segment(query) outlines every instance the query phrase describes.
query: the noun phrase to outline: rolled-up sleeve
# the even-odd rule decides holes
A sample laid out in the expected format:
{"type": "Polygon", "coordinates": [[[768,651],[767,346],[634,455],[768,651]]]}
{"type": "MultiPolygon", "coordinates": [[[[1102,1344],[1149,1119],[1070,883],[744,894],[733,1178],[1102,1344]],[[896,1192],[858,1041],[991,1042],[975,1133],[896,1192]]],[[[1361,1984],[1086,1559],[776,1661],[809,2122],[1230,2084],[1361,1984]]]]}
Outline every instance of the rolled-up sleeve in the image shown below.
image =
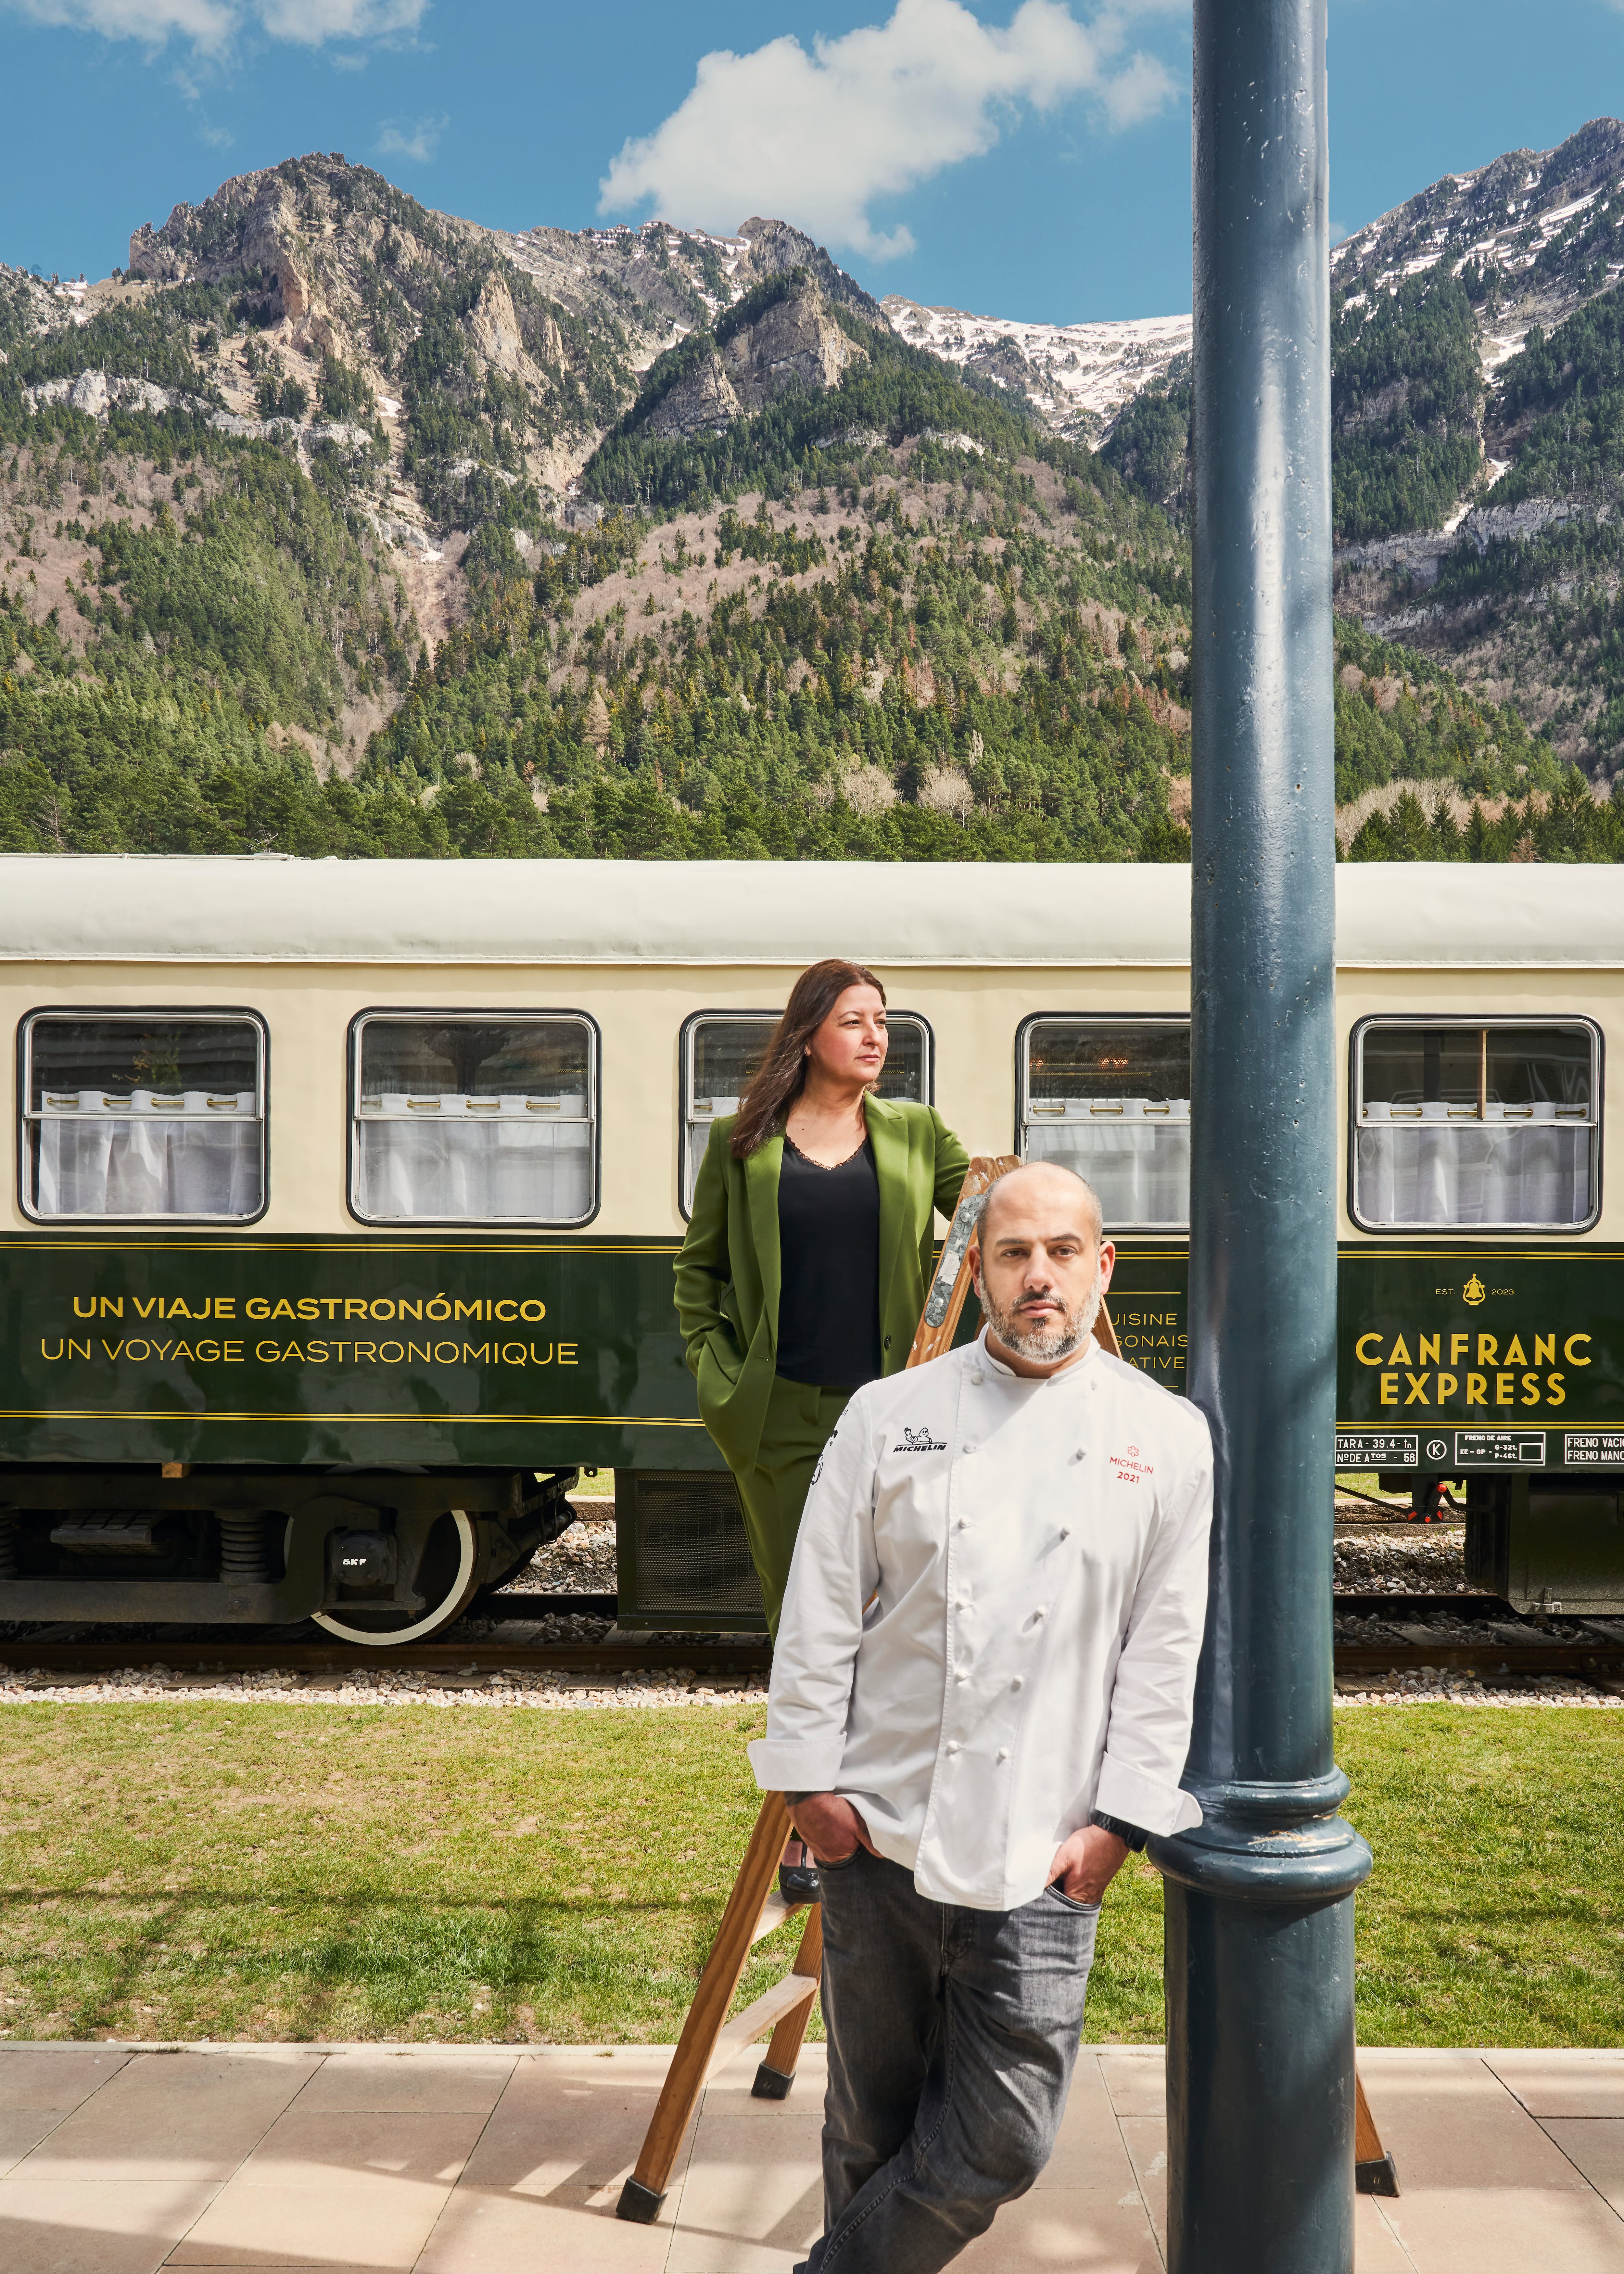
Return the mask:
{"type": "Polygon", "coordinates": [[[1101,1811],[1162,1836],[1192,1828],[1203,1819],[1200,1806],[1180,1785],[1189,1752],[1195,1679],[1208,1597],[1208,1547],[1213,1502],[1211,1442],[1204,1442],[1179,1477],[1134,1593],[1127,1634],[1116,1671],[1104,1751],[1094,1805],[1101,1811]]]}
{"type": "Polygon", "coordinates": [[[863,1608],[879,1582],[874,1526],[875,1454],[865,1394],[860,1390],[846,1408],[820,1460],[801,1518],[773,1654],[766,1736],[749,1744],[748,1755],[759,1789],[824,1792],[837,1784],[846,1746],[854,1665],[862,1633],[863,1608]]]}

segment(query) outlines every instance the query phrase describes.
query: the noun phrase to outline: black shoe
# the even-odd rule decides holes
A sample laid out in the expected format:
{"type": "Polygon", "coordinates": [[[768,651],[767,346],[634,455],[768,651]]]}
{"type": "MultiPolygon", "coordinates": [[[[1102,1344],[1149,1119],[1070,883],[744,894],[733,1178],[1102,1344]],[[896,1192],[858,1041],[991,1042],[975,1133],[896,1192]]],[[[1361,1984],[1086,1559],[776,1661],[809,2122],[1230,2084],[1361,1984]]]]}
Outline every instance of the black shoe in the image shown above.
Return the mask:
{"type": "Polygon", "coordinates": [[[821,1902],[821,1886],[810,1853],[804,1842],[797,1841],[801,1861],[794,1864],[780,1862],[778,1876],[778,1892],[785,1901],[793,1907],[821,1902]]]}

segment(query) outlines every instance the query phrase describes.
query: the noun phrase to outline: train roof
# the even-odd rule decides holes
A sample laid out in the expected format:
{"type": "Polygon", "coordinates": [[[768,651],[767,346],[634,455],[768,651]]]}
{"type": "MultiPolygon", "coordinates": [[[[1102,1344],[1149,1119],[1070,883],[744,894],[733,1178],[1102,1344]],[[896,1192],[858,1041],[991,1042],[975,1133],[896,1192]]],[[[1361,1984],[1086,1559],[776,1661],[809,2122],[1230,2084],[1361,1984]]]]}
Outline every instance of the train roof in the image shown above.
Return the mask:
{"type": "MultiPolygon", "coordinates": [[[[269,856],[0,855],[0,960],[237,963],[801,965],[834,952],[892,969],[910,966],[1184,966],[1189,960],[1190,869],[1174,865],[530,861],[350,862],[269,856]]],[[[1624,870],[1613,866],[1359,863],[1336,869],[1338,964],[1343,967],[1611,968],[1624,966],[1624,870]]]]}

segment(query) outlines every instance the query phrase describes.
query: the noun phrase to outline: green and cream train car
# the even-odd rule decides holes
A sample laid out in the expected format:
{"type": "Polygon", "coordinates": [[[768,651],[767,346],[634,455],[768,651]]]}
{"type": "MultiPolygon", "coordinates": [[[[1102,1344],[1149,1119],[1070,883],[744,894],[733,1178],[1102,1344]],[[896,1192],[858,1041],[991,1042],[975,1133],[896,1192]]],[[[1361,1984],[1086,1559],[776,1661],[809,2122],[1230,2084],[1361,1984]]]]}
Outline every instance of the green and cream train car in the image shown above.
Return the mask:
{"type": "MultiPolygon", "coordinates": [[[[622,1623],[707,1630],[760,1622],[733,1498],[697,1416],[671,1306],[672,1264],[710,1119],[735,1103],[797,970],[831,952],[874,965],[892,1005],[888,1091],[932,1101],[973,1150],[1066,1159],[1095,1182],[1120,1251],[1112,1312],[1125,1355],[1176,1389],[1184,1387],[1190,1127],[1188,870],[1172,868],[316,862],[259,859],[0,859],[0,1014],[14,1038],[10,1195],[0,1291],[0,1619],[321,1624],[362,1647],[436,1632],[568,1520],[564,1492],[584,1465],[616,1471],[622,1623]]],[[[1604,1111],[1607,1050],[1624,1040],[1624,898],[1614,870],[1401,866],[1338,872],[1342,1165],[1338,1464],[1406,1480],[1425,1506],[1443,1478],[1464,1480],[1474,1568],[1515,1600],[1624,1608],[1624,1141],[1604,1111]]]]}

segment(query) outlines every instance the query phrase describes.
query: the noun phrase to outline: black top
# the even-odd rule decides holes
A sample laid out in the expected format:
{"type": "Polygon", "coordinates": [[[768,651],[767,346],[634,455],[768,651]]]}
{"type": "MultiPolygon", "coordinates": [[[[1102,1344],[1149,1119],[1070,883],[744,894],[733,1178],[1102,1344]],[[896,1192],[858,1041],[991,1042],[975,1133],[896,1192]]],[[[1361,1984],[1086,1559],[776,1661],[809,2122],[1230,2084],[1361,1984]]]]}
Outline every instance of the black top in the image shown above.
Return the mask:
{"type": "Polygon", "coordinates": [[[802,1155],[786,1137],[778,1189],[781,1274],[777,1374],[792,1381],[830,1388],[854,1389],[882,1374],[878,1302],[879,1188],[871,1141],[831,1170],[802,1155]]]}

